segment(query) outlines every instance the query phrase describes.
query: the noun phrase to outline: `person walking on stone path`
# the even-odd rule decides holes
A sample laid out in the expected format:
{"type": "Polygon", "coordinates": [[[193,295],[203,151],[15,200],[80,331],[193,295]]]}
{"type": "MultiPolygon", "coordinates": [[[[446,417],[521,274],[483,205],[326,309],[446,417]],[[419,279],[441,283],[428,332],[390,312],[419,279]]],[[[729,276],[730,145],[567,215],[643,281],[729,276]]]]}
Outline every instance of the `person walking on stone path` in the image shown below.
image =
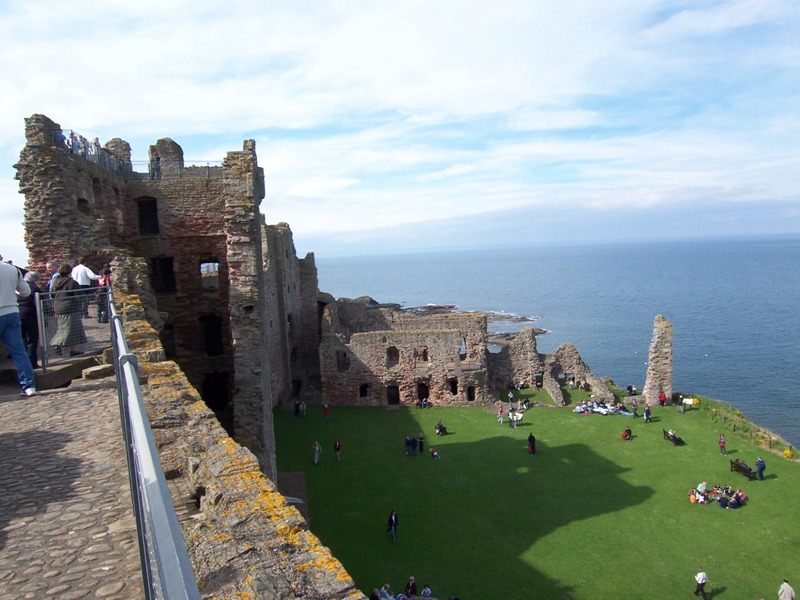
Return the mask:
{"type": "Polygon", "coordinates": [[[0,338],[4,343],[15,365],[22,395],[29,397],[37,395],[34,372],[22,339],[20,317],[19,313],[18,296],[27,297],[31,295],[31,288],[25,280],[21,270],[10,264],[3,262],[0,254],[0,338]]]}

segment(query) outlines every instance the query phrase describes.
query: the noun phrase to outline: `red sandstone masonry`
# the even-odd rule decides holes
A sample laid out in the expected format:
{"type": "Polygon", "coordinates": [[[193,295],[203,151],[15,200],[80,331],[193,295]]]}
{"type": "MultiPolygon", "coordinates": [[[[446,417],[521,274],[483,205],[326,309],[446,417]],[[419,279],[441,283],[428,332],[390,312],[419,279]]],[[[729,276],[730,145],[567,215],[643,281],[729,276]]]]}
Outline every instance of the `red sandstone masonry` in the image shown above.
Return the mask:
{"type": "Polygon", "coordinates": [[[148,362],[148,357],[159,357],[160,345],[157,334],[144,317],[145,311],[137,296],[118,291],[117,295],[131,349],[138,357],[142,375],[147,378],[143,393],[165,472],[189,479],[190,487],[200,493],[201,519],[181,524],[199,586],[205,597],[222,598],[300,597],[325,599],[364,598],[344,568],[308,529],[300,513],[287,503],[260,469],[253,454],[229,438],[176,364],[171,361],[148,362]]]}

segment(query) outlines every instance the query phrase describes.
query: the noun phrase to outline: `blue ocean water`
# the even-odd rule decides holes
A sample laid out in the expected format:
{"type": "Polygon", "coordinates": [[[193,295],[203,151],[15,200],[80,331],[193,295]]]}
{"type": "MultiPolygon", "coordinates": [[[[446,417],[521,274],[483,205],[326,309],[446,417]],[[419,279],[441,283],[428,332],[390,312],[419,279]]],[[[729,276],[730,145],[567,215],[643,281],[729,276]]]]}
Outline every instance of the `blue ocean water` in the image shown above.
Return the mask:
{"type": "MultiPolygon", "coordinates": [[[[618,385],[643,387],[654,317],[661,313],[673,324],[674,342],[673,352],[674,390],[721,399],[741,410],[750,419],[796,445],[800,444],[800,318],[797,308],[800,291],[800,238],[763,238],[542,247],[345,258],[316,257],[320,289],[338,297],[370,296],[380,302],[395,302],[406,307],[453,303],[460,310],[473,310],[535,317],[534,325],[550,332],[537,338],[540,352],[548,352],[564,341],[572,342],[595,374],[610,376],[618,385]]],[[[515,322],[494,323],[495,331],[515,331],[521,326],[515,322]]]]}

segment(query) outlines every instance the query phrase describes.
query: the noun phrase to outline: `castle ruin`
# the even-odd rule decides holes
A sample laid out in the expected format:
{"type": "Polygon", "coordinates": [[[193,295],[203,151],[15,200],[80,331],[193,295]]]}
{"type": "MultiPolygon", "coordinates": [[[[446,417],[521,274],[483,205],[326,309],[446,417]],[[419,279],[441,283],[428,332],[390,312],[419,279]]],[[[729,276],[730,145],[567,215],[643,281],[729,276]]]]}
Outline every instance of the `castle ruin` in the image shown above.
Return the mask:
{"type": "MultiPolygon", "coordinates": [[[[569,378],[587,382],[598,399],[613,400],[611,392],[587,367],[572,344],[564,344],[548,355],[537,353],[535,329],[525,328],[496,351],[491,351],[486,314],[443,311],[418,314],[368,299],[337,299],[319,290],[313,253],[298,259],[288,224],[268,225],[259,208],[265,194],[263,169],[258,166],[255,141],[245,139],[241,150],[229,152],[219,165],[186,166],[180,145],[167,137],[148,147],[149,163],[141,173],[133,168],[130,145],[122,139],[90,143],[71,134],[67,137],[59,124],[38,113],[25,120],[26,144],[15,167],[25,203],[25,237],[31,267],[44,274],[47,260],[73,263],[81,255],[96,270],[110,263],[129,342],[149,365],[148,402],[158,404],[157,414],[151,416],[166,472],[189,472],[205,513],[212,514],[247,491],[254,506],[267,498],[257,479],[242,471],[248,449],[271,482],[277,483],[272,410],[298,401],[367,406],[413,405],[423,399],[438,405],[490,407],[511,382],[524,382],[544,389],[558,406],[565,404],[563,389],[569,378]],[[185,391],[183,376],[243,448],[235,449],[201,415],[194,390],[185,391]],[[239,456],[236,469],[230,464],[231,456],[239,456]]],[[[336,562],[310,536],[300,535],[296,511],[283,508],[272,535],[286,535],[302,550],[298,557],[318,556],[315,565],[336,562]]],[[[235,551],[218,547],[231,533],[226,529],[194,537],[190,548],[196,568],[202,573],[203,556],[235,551]]],[[[326,598],[353,594],[352,582],[339,565],[324,577],[337,589],[326,598]]],[[[228,527],[226,518],[208,519],[201,527],[228,527]]],[[[248,519],[235,526],[256,527],[248,519]]]]}
{"type": "Polygon", "coordinates": [[[219,166],[186,166],[180,145],[166,137],[148,148],[150,160],[145,172],[134,171],[130,145],[122,139],[71,147],[59,124],[40,114],[26,119],[26,143],[16,167],[21,193],[25,194],[25,237],[33,268],[43,272],[47,259],[72,262],[82,254],[96,270],[106,263],[126,264],[127,281],[115,280],[143,298],[149,319],[159,332],[165,358],[175,360],[204,399],[228,427],[233,437],[254,452],[268,477],[276,478],[271,409],[298,399],[329,404],[411,405],[423,399],[439,405],[490,405],[510,382],[538,382],[559,405],[564,403],[561,387],[566,373],[588,382],[597,394],[610,399],[610,393],[584,364],[574,347],[565,344],[548,356],[536,352],[536,332],[528,328],[498,353],[488,351],[487,315],[476,313],[414,314],[366,299],[338,300],[318,290],[314,254],[298,259],[288,224],[268,225],[259,209],[265,194],[263,169],[258,166],[255,141],[245,140],[241,151],[229,152],[219,166]]]}

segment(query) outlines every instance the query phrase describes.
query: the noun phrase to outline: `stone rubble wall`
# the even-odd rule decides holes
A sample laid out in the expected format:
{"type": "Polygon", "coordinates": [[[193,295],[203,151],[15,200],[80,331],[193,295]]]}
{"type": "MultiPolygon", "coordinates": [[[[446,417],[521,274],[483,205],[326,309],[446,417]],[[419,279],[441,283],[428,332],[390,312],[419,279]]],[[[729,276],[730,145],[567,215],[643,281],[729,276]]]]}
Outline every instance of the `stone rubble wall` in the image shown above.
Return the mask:
{"type": "Polygon", "coordinates": [[[451,313],[423,316],[402,312],[392,308],[376,307],[366,299],[330,301],[324,308],[323,333],[319,351],[323,401],[333,404],[368,405],[386,405],[389,386],[398,388],[400,405],[412,405],[426,392],[430,401],[437,405],[489,404],[493,399],[488,389],[486,332],[487,316],[480,313],[451,313]]]}
{"type": "Polygon", "coordinates": [[[365,599],[341,564],[308,528],[300,513],[291,506],[262,472],[255,456],[230,438],[191,385],[176,363],[165,360],[157,332],[145,318],[146,310],[136,295],[114,290],[131,351],[138,356],[141,378],[146,380],[142,390],[164,471],[170,479],[184,478],[199,502],[200,511],[197,517],[181,524],[184,537],[203,598],[226,599],[259,598],[365,599]]]}

